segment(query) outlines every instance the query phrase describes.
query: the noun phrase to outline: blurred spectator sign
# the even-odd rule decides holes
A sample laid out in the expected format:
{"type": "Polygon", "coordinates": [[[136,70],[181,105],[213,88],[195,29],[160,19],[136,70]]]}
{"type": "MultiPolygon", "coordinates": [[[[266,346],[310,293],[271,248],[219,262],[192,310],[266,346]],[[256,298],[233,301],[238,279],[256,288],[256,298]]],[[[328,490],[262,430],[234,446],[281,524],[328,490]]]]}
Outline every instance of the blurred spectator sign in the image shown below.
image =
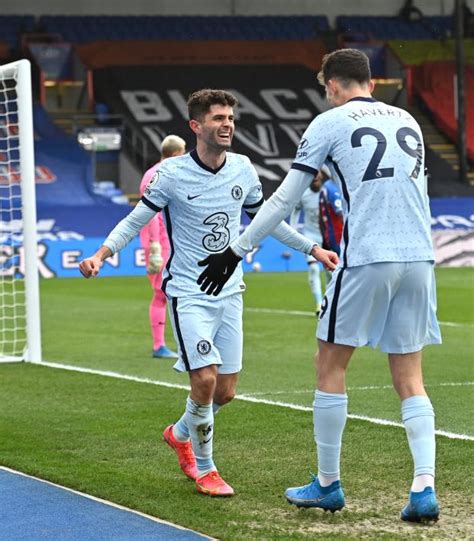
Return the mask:
{"type": "Polygon", "coordinates": [[[48,80],[55,80],[70,79],[72,70],[71,66],[72,52],[72,44],[63,42],[61,43],[31,43],[29,47],[36,62],[48,80]]]}

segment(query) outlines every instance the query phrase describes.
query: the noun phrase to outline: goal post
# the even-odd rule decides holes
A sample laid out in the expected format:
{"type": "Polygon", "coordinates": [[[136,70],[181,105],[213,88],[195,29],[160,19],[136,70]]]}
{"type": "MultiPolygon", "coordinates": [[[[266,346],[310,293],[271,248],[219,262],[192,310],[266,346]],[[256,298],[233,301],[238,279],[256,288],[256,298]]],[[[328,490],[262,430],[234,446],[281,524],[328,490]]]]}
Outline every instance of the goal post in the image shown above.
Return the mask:
{"type": "Polygon", "coordinates": [[[33,121],[31,78],[31,66],[27,59],[0,66],[0,362],[28,361],[38,363],[42,361],[41,354],[40,312],[37,248],[35,178],[33,121]]]}

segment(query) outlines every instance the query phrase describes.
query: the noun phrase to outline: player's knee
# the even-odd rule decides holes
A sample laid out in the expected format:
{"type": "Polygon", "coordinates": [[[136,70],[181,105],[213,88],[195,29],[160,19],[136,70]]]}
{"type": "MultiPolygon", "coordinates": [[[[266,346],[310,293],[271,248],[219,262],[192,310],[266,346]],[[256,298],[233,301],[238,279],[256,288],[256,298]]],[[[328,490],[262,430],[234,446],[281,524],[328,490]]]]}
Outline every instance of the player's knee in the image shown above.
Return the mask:
{"type": "Polygon", "coordinates": [[[424,386],[423,381],[419,379],[407,379],[397,378],[393,377],[393,385],[395,390],[399,396],[402,401],[412,396],[420,395],[424,395],[426,394],[424,386]]]}
{"type": "Polygon", "coordinates": [[[220,405],[222,406],[223,405],[227,404],[232,401],[235,397],[235,389],[225,389],[223,392],[215,393],[214,397],[214,401],[220,405]]]}
{"type": "Polygon", "coordinates": [[[200,397],[200,402],[204,403],[210,401],[214,393],[216,385],[216,376],[213,372],[206,370],[196,370],[193,374],[191,380],[192,394],[200,397]]]}

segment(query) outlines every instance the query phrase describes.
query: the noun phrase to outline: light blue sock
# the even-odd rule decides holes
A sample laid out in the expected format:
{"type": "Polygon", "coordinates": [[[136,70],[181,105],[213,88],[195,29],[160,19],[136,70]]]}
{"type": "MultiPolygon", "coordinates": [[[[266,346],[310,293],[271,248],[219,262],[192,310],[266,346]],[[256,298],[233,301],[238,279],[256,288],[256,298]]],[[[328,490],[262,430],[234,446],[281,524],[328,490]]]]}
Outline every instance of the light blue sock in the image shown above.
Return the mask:
{"type": "Polygon", "coordinates": [[[416,395],[408,398],[402,401],[401,406],[402,419],[407,433],[408,441],[414,464],[414,476],[426,474],[430,475],[434,477],[435,473],[435,457],[436,451],[435,436],[434,411],[431,403],[429,397],[416,395]]]}
{"type": "Polygon", "coordinates": [[[188,427],[186,423],[186,409],[185,411],[179,420],[174,424],[173,429],[173,433],[175,438],[179,441],[184,442],[189,440],[190,436],[188,427]]]}
{"type": "Polygon", "coordinates": [[[212,456],[213,452],[213,426],[214,420],[212,404],[200,405],[188,397],[184,416],[186,425],[188,428],[196,461],[200,476],[212,470],[216,469],[212,456]]]}
{"type": "MultiPolygon", "coordinates": [[[[185,420],[186,413],[184,413],[180,419],[175,423],[173,429],[173,433],[176,439],[181,442],[188,441],[190,438],[189,430],[186,424],[186,418],[185,420]]],[[[216,415],[222,406],[214,402],[213,402],[212,406],[213,414],[216,415]]]]}
{"type": "Polygon", "coordinates": [[[327,486],[340,478],[340,457],[342,436],[347,418],[347,409],[348,399],[346,394],[327,393],[316,389],[313,406],[314,434],[317,447],[318,461],[318,477],[322,486],[327,486]]]}

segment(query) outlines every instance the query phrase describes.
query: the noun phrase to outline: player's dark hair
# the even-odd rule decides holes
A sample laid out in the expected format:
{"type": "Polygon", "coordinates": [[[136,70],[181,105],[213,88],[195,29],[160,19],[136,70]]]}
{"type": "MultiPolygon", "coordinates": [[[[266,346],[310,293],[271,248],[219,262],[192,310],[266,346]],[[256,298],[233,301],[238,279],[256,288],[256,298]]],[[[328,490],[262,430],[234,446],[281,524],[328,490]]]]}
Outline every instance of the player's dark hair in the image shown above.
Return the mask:
{"type": "Polygon", "coordinates": [[[209,89],[202,89],[191,94],[189,97],[187,102],[189,118],[191,120],[200,120],[208,113],[212,105],[218,104],[219,105],[234,107],[238,104],[237,99],[229,92],[223,90],[209,89]]]}
{"type": "Polygon", "coordinates": [[[321,70],[318,74],[318,82],[323,85],[332,79],[336,79],[344,86],[349,86],[355,82],[359,84],[369,83],[371,79],[371,74],[369,60],[366,54],[358,50],[349,48],[337,50],[324,56],[322,62],[321,70]]]}

